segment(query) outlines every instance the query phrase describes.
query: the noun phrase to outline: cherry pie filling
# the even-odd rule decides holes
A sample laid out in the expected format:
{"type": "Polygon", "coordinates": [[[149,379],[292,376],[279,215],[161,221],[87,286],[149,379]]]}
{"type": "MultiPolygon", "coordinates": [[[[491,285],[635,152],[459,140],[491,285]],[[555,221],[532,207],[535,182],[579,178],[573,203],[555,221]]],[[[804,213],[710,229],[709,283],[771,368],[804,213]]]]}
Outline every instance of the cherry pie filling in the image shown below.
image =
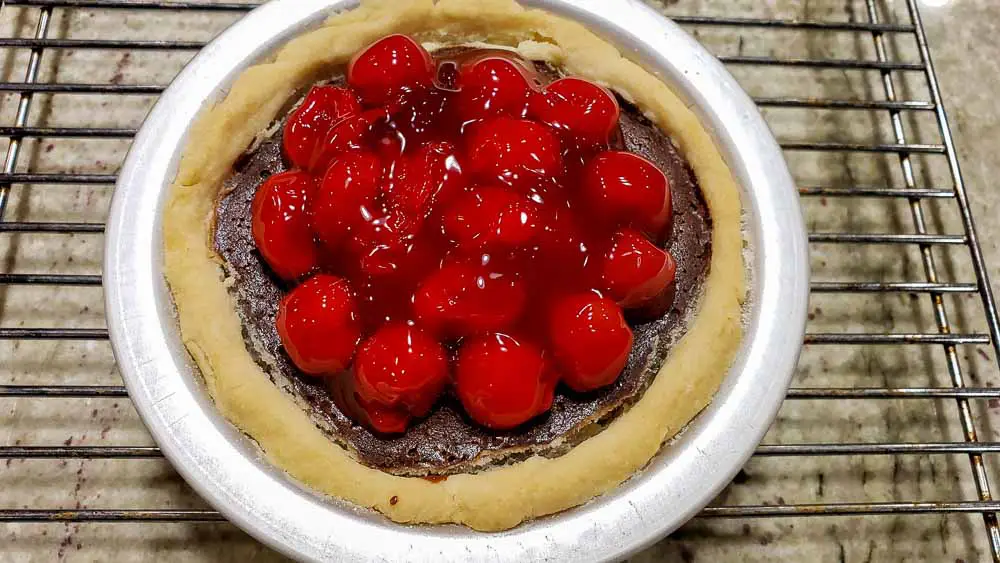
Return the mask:
{"type": "Polygon", "coordinates": [[[624,147],[619,98],[597,84],[575,77],[554,78],[511,52],[458,48],[431,54],[407,35],[392,35],[375,42],[350,60],[343,85],[315,85],[284,122],[280,147],[287,169],[266,178],[253,195],[250,230],[256,249],[283,291],[273,322],[285,355],[300,372],[324,385],[338,410],[379,438],[402,434],[433,412],[443,399],[452,401],[476,425],[495,432],[514,431],[547,414],[558,394],[597,394],[615,384],[626,367],[635,341],[632,327],[670,312],[677,292],[678,263],[668,250],[675,227],[671,181],[658,164],[624,147]]]}

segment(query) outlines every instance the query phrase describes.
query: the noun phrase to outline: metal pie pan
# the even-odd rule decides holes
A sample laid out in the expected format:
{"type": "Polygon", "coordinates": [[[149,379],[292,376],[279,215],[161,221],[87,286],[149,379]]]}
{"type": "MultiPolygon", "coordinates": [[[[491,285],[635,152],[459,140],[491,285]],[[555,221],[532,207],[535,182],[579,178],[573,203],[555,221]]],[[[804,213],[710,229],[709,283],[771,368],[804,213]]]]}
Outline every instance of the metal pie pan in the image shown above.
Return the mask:
{"type": "Polygon", "coordinates": [[[248,14],[200,52],[166,90],[137,135],[119,177],[106,236],[105,285],[109,329],[118,363],[132,400],[165,455],[198,493],[235,524],[283,553],[302,560],[517,561],[541,560],[593,561],[621,559],[670,533],[707,505],[745,463],[771,423],[787,390],[803,337],[808,289],[807,243],[797,194],[779,148],[752,102],[721,64],[684,31],[638,0],[529,0],[522,3],[581,21],[666,82],[693,108],[712,135],[741,186],[745,211],[751,286],[746,335],[736,360],[713,402],[643,470],[618,488],[582,506],[523,524],[506,532],[485,534],[459,526],[404,526],[338,500],[311,492],[265,461],[254,443],[229,424],[215,409],[182,344],[162,270],[161,211],[193,118],[207,104],[218,100],[241,71],[264,58],[293,37],[319,25],[331,12],[355,7],[356,0],[274,0],[248,14]]]}

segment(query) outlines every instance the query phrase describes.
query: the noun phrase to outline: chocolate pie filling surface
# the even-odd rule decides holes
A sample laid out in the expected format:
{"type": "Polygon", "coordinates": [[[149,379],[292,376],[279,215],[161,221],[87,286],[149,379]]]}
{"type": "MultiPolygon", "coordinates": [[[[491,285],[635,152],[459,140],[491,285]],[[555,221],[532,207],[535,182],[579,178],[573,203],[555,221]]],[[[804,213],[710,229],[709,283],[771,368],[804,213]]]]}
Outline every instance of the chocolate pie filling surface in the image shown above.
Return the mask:
{"type": "MultiPolygon", "coordinates": [[[[306,406],[314,422],[334,441],[351,449],[363,464],[400,475],[445,475],[518,458],[530,453],[555,456],[600,429],[600,423],[639,399],[673,344],[683,333],[686,318],[694,312],[702,281],[711,258],[711,218],[694,174],[667,136],[621,96],[618,146],[653,161],[669,177],[673,202],[673,232],[666,246],[677,263],[676,292],[672,307],[663,316],[650,321],[630,322],[636,338],[625,369],[614,385],[582,396],[560,386],[550,412],[513,431],[499,432],[476,425],[465,414],[455,398],[446,395],[427,418],[414,424],[401,436],[381,436],[354,422],[337,408],[321,380],[300,373],[284,353],[274,322],[279,303],[286,290],[270,271],[256,249],[251,232],[251,206],[255,192],[267,176],[289,169],[281,155],[281,127],[242,157],[221,193],[215,222],[215,248],[223,258],[249,347],[274,382],[306,406]]],[[[433,53],[439,61],[474,54],[478,50],[450,48],[433,53]]],[[[534,63],[543,79],[552,80],[560,76],[556,69],[543,63],[534,63]]],[[[332,80],[333,84],[344,81],[341,76],[332,80]]]]}

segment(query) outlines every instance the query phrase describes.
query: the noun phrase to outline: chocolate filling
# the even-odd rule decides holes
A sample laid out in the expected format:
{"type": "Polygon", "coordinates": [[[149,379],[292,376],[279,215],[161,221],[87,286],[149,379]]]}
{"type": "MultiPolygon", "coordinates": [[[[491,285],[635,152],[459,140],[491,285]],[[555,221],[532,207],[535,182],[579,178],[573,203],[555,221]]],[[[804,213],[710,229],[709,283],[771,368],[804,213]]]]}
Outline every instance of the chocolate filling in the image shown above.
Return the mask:
{"type": "MultiPolygon", "coordinates": [[[[332,401],[323,382],[298,371],[284,353],[274,323],[278,305],[285,291],[269,270],[256,249],[251,232],[251,205],[255,192],[265,178],[288,168],[281,155],[281,128],[242,157],[224,188],[216,213],[215,245],[233,282],[232,288],[249,346],[275,383],[307,406],[314,421],[332,440],[353,450],[361,463],[393,473],[412,475],[443,475],[470,470],[487,464],[516,459],[528,454],[559,455],[562,451],[599,430],[599,425],[638,399],[657,372],[671,345],[680,337],[687,317],[692,313],[711,255],[711,219],[694,175],[669,138],[631,104],[620,98],[621,109],[619,146],[653,161],[669,177],[673,201],[673,233],[666,246],[677,262],[676,292],[671,309],[659,319],[631,322],[635,337],[628,363],[619,379],[606,389],[580,395],[560,387],[550,412],[518,429],[499,433],[473,424],[453,395],[444,397],[429,416],[398,436],[378,436],[344,415],[332,401]]],[[[559,75],[551,66],[535,63],[543,78],[548,81],[559,75]]],[[[451,49],[434,53],[439,60],[470,51],[451,49]]],[[[665,374],[683,378],[684,374],[665,374]]]]}

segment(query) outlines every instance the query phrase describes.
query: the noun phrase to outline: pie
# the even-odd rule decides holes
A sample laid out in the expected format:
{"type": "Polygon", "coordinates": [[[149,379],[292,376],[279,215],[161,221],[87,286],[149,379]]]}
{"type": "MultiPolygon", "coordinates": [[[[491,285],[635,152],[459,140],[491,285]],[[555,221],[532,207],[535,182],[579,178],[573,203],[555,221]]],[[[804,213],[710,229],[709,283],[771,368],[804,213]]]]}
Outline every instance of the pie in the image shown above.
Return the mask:
{"type": "Polygon", "coordinates": [[[709,402],[728,370],[740,342],[745,285],[741,206],[736,182],[699,120],[668,87],[579,24],[508,1],[369,0],[288,43],[273,60],[250,68],[194,124],[164,211],[165,275],[175,303],[182,337],[221,413],[258,444],[271,462],[311,488],[406,523],[460,523],[479,530],[500,530],[589,501],[634,475],[709,402]]]}

